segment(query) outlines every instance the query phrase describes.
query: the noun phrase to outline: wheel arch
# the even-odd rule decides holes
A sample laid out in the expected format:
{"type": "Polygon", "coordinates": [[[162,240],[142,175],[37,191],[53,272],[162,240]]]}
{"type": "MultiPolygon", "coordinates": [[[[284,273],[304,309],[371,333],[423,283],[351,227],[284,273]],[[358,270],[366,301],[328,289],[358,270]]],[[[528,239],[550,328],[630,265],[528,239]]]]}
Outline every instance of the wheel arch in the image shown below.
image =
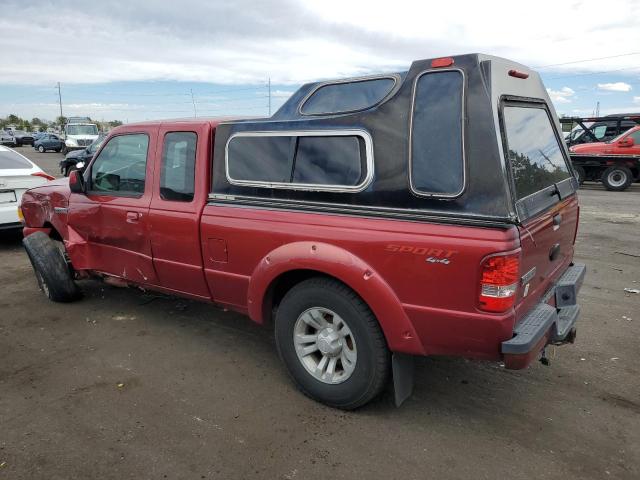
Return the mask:
{"type": "Polygon", "coordinates": [[[288,244],[277,248],[264,256],[252,274],[248,290],[248,312],[251,319],[260,324],[270,321],[274,307],[289,289],[298,283],[314,276],[323,276],[335,279],[353,290],[371,309],[380,325],[391,350],[406,353],[425,355],[424,349],[398,298],[391,288],[377,272],[362,259],[340,247],[326,243],[305,241],[288,244]]]}

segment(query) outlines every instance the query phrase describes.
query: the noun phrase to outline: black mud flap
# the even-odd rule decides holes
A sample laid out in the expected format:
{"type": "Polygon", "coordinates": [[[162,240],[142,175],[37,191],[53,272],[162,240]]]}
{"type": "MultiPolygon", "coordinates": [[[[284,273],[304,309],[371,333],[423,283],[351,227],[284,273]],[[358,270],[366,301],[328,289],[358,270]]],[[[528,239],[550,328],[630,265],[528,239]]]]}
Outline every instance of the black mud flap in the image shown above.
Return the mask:
{"type": "Polygon", "coordinates": [[[414,384],[414,360],[413,356],[399,353],[393,353],[392,358],[392,372],[396,407],[400,407],[408,397],[412,395],[414,384]]]}

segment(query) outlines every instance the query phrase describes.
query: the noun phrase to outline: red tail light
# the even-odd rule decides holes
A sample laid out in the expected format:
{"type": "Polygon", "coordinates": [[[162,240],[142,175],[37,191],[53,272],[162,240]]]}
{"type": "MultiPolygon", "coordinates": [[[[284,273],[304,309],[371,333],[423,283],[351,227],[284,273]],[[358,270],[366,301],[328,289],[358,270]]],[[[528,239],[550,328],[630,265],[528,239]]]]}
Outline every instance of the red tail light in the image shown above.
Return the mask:
{"type": "Polygon", "coordinates": [[[523,79],[527,79],[529,76],[529,74],[524,72],[519,71],[514,69],[510,70],[509,69],[508,75],[516,78],[523,79]]]}
{"type": "Polygon", "coordinates": [[[490,312],[503,312],[514,306],[520,275],[520,253],[511,253],[513,254],[496,255],[485,258],[481,265],[479,304],[479,309],[490,312]]]}
{"type": "Polygon", "coordinates": [[[36,172],[31,174],[33,176],[41,177],[46,179],[49,181],[55,180],[55,177],[54,177],[43,172],[36,172]]]}
{"type": "Polygon", "coordinates": [[[454,64],[454,59],[450,57],[442,57],[444,58],[439,58],[431,60],[431,67],[434,68],[439,68],[446,67],[450,66],[454,64]]]}

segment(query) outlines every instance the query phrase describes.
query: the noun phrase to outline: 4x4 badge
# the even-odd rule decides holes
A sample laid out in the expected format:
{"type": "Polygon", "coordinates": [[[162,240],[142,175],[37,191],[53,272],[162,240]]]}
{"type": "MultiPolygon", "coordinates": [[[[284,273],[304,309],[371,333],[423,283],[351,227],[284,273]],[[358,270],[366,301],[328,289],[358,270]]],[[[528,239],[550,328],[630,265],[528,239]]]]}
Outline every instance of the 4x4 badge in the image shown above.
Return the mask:
{"type": "Polygon", "coordinates": [[[447,258],[428,257],[426,260],[426,262],[433,263],[439,263],[447,265],[450,264],[450,260],[447,258]]]}

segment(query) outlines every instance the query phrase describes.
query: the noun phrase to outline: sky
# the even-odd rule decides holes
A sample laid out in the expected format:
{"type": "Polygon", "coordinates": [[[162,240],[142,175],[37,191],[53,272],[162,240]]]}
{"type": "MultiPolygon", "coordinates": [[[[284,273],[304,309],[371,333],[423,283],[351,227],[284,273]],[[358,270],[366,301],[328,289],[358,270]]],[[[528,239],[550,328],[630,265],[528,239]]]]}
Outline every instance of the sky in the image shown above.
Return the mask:
{"type": "Polygon", "coordinates": [[[59,113],[57,82],[61,84],[63,111],[65,116],[86,115],[99,120],[138,121],[148,119],[199,116],[243,115],[269,115],[269,78],[272,113],[304,82],[366,74],[407,70],[413,60],[476,52],[502,56],[539,70],[559,114],[592,115],[599,101],[601,114],[640,112],[640,0],[607,0],[606,6],[594,0],[538,0],[534,3],[495,0],[444,2],[396,0],[392,2],[372,0],[214,0],[146,1],[128,0],[88,1],[84,0],[3,0],[0,18],[0,118],[12,113],[28,118],[37,117],[53,120],[59,113]]]}

